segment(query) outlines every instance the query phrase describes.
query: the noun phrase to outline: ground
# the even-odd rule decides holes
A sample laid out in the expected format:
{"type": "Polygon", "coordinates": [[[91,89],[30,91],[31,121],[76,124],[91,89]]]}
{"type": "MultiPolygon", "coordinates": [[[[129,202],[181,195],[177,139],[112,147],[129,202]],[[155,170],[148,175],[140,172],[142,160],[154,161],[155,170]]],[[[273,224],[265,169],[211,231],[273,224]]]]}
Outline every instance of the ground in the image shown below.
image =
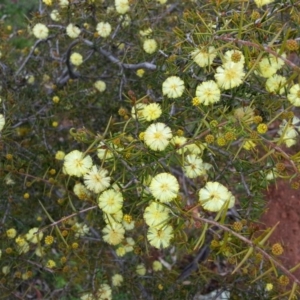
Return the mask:
{"type": "MultiPolygon", "coordinates": [[[[264,225],[268,227],[274,226],[279,221],[280,223],[270,239],[271,243],[280,242],[284,245],[284,253],[282,257],[283,264],[288,268],[291,268],[300,263],[300,207],[299,203],[300,199],[300,190],[293,190],[288,182],[279,180],[274,185],[270,186],[266,194],[266,198],[268,202],[268,208],[261,220],[264,225]]],[[[299,280],[300,278],[300,268],[294,273],[299,280]]]]}

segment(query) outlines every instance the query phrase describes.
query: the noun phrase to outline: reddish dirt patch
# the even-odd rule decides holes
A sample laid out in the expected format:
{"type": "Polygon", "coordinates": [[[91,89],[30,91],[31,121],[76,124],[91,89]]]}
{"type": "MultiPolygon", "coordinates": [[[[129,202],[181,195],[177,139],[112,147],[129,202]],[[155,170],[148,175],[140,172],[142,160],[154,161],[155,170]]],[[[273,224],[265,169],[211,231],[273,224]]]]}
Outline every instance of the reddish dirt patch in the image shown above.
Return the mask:
{"type": "MultiPolygon", "coordinates": [[[[300,263],[300,194],[300,190],[292,190],[289,184],[290,183],[279,180],[274,186],[270,187],[267,193],[268,207],[266,212],[260,221],[267,227],[274,226],[279,220],[279,224],[269,241],[272,243],[279,242],[283,244],[285,251],[281,258],[283,263],[286,268],[291,268],[300,263]]],[[[300,280],[300,268],[293,274],[300,280]]]]}

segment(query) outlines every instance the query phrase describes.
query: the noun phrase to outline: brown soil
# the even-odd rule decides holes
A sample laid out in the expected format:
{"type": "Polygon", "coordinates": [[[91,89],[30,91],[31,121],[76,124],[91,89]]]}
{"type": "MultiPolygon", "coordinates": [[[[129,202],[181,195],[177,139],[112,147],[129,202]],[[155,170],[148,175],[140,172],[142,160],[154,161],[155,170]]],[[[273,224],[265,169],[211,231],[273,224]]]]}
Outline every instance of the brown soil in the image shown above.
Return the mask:
{"type": "MultiPolygon", "coordinates": [[[[260,221],[267,227],[272,227],[278,222],[280,222],[269,241],[272,243],[281,242],[284,247],[284,254],[281,256],[284,267],[291,268],[300,263],[300,194],[300,190],[292,190],[288,182],[279,180],[275,185],[270,187],[267,193],[268,209],[260,221]]],[[[294,274],[300,280],[300,267],[294,274]]]]}

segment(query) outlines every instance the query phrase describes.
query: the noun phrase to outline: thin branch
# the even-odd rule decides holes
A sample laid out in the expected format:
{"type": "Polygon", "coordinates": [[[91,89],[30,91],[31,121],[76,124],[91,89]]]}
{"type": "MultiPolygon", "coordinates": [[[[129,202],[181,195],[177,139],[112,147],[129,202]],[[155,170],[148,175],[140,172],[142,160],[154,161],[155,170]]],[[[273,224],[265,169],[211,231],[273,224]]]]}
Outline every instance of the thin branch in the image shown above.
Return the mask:
{"type": "MultiPolygon", "coordinates": [[[[111,53],[107,51],[102,48],[98,48],[100,49],[95,49],[99,52],[113,63],[114,63],[120,66],[121,67],[128,69],[136,70],[139,69],[143,69],[156,70],[156,65],[148,62],[143,62],[135,64],[128,64],[124,63],[116,57],[111,54],[111,53]]],[[[92,47],[96,46],[91,41],[84,39],[83,42],[87,45],[91,47],[92,47]]]]}
{"type": "Polygon", "coordinates": [[[45,42],[45,40],[38,39],[40,40],[37,40],[31,49],[31,50],[28,55],[23,62],[18,70],[16,71],[15,76],[19,75],[19,74],[25,66],[29,60],[33,53],[36,48],[40,43],[45,42]]]}

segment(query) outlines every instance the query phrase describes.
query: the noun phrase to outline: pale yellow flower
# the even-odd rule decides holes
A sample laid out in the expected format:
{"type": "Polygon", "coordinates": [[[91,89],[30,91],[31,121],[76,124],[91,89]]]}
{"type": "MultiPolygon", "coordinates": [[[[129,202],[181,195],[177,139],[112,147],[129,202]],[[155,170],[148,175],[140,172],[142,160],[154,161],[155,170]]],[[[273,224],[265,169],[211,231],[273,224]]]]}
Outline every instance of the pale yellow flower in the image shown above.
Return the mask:
{"type": "Polygon", "coordinates": [[[80,28],[75,25],[71,23],[66,27],[66,32],[69,37],[74,39],[78,37],[79,36],[81,32],[80,28]]]}
{"type": "Polygon", "coordinates": [[[17,232],[15,228],[11,228],[7,230],[6,233],[7,237],[10,239],[12,239],[16,237],[17,232]]]}
{"type": "Polygon", "coordinates": [[[197,86],[196,91],[196,96],[200,104],[207,105],[215,103],[219,101],[220,101],[221,96],[221,92],[218,86],[215,81],[211,80],[208,81],[204,82],[203,82],[197,86]]]}
{"type": "Polygon", "coordinates": [[[131,110],[131,116],[133,119],[144,120],[144,109],[146,106],[146,104],[142,103],[138,103],[134,105],[131,110]]]}
{"type": "Polygon", "coordinates": [[[116,250],[116,255],[120,257],[126,256],[124,255],[127,253],[125,247],[121,246],[119,246],[116,250]]]}
{"type": "Polygon", "coordinates": [[[128,12],[130,8],[129,3],[129,1],[127,0],[115,0],[115,5],[116,11],[120,14],[124,14],[128,12]]]}
{"type": "Polygon", "coordinates": [[[157,272],[162,270],[162,265],[160,261],[156,260],[155,260],[152,265],[153,269],[153,271],[157,272]]]}
{"type": "Polygon", "coordinates": [[[283,94],[285,90],[286,78],[280,75],[279,75],[276,74],[271,77],[267,79],[266,84],[266,90],[271,93],[274,93],[283,94]]]}
{"type": "Polygon", "coordinates": [[[46,25],[39,23],[38,23],[33,27],[32,31],[35,37],[39,39],[46,39],[48,37],[49,31],[49,30],[46,25]]]}
{"type": "Polygon", "coordinates": [[[103,215],[104,219],[104,220],[106,224],[118,223],[122,223],[123,215],[123,213],[121,209],[116,212],[111,214],[104,213],[103,215]]]}
{"type": "Polygon", "coordinates": [[[76,66],[78,66],[82,64],[83,60],[83,59],[82,55],[76,52],[75,52],[71,54],[70,59],[71,63],[76,66]]]}
{"type": "Polygon", "coordinates": [[[185,147],[181,147],[187,142],[187,138],[183,136],[175,136],[171,139],[170,143],[175,147],[176,150],[177,148],[176,152],[180,154],[184,153],[187,149],[185,147]]]}
{"type": "Polygon", "coordinates": [[[145,72],[145,70],[143,69],[139,69],[136,71],[136,75],[141,78],[141,76],[142,78],[145,72]]]}
{"type": "Polygon", "coordinates": [[[3,114],[0,114],[0,133],[3,129],[5,124],[5,119],[3,114]]]}
{"type": "Polygon", "coordinates": [[[133,247],[135,244],[135,240],[134,242],[133,238],[129,237],[124,240],[126,241],[123,241],[124,249],[125,247],[126,252],[131,252],[135,249],[133,247]]]}
{"type": "Polygon", "coordinates": [[[94,83],[94,87],[95,87],[97,91],[102,92],[104,92],[106,89],[106,83],[104,81],[100,80],[99,80],[94,83]]]}
{"type": "Polygon", "coordinates": [[[99,193],[103,191],[109,187],[111,178],[108,175],[108,171],[102,168],[98,168],[97,166],[93,166],[84,176],[84,182],[87,188],[92,191],[96,193],[99,193]]]}
{"type": "Polygon", "coordinates": [[[288,148],[296,144],[296,138],[298,137],[300,130],[300,119],[296,117],[293,117],[292,121],[290,122],[283,120],[279,127],[279,129],[278,133],[280,136],[280,140],[284,142],[288,148]]]}
{"type": "Polygon", "coordinates": [[[143,112],[143,117],[148,121],[152,121],[157,119],[161,116],[162,112],[161,106],[159,104],[155,103],[151,103],[144,107],[143,112]]]}
{"type": "Polygon", "coordinates": [[[109,36],[112,30],[112,29],[111,25],[107,22],[102,22],[98,23],[96,28],[97,32],[101,38],[102,37],[105,38],[109,36]]]}
{"type": "Polygon", "coordinates": [[[154,123],[149,126],[146,130],[144,136],[144,140],[146,145],[151,149],[155,151],[163,151],[168,145],[172,137],[172,133],[170,128],[163,123],[154,123]]]}
{"type": "Polygon", "coordinates": [[[73,150],[73,151],[67,154],[64,158],[64,169],[67,174],[71,176],[75,176],[80,177],[84,175],[89,171],[92,166],[92,160],[90,156],[89,155],[85,156],[84,157],[83,153],[77,150],[73,150]]]}
{"type": "Polygon", "coordinates": [[[56,22],[60,21],[61,17],[58,10],[54,9],[50,14],[50,18],[54,21],[56,22]]]}
{"type": "Polygon", "coordinates": [[[163,95],[165,95],[169,98],[176,98],[181,97],[183,93],[185,88],[183,80],[176,76],[170,76],[164,81],[162,85],[162,89],[163,95]]]}
{"type": "Polygon", "coordinates": [[[30,229],[28,233],[25,236],[27,241],[31,242],[32,243],[36,244],[41,241],[43,237],[43,233],[42,231],[38,232],[39,230],[39,229],[35,227],[31,229],[30,229]]]}
{"type": "Polygon", "coordinates": [[[10,270],[10,266],[6,265],[7,266],[3,266],[2,269],[2,273],[5,275],[9,274],[10,270]]]}
{"type": "Polygon", "coordinates": [[[291,87],[287,96],[287,97],[291,104],[298,107],[299,105],[300,107],[300,85],[298,84],[296,84],[291,87]]]}
{"type": "Polygon", "coordinates": [[[51,6],[52,4],[52,0],[43,0],[43,3],[48,6],[51,6]]]}
{"type": "Polygon", "coordinates": [[[190,154],[185,157],[183,169],[185,175],[189,178],[195,178],[206,174],[207,168],[205,164],[203,163],[202,159],[197,156],[198,155],[190,154]]]}
{"type": "Polygon", "coordinates": [[[65,156],[65,152],[61,151],[57,151],[55,155],[55,159],[59,160],[63,160],[65,156]]]}
{"type": "Polygon", "coordinates": [[[103,240],[109,244],[114,245],[121,243],[124,238],[125,230],[121,224],[117,223],[113,223],[109,225],[106,225],[102,231],[103,235],[103,240]]]}
{"type": "Polygon", "coordinates": [[[153,31],[152,30],[150,27],[144,30],[140,30],[139,33],[141,36],[146,36],[151,35],[153,31]]]}
{"type": "Polygon", "coordinates": [[[205,186],[199,190],[199,201],[202,205],[204,209],[209,211],[216,212],[220,211],[223,207],[225,207],[230,208],[234,206],[235,200],[234,196],[231,193],[227,188],[218,182],[207,182],[205,186]]]}
{"type": "Polygon", "coordinates": [[[87,235],[89,232],[89,228],[86,224],[82,223],[80,223],[76,222],[72,227],[72,229],[75,233],[75,237],[77,238],[87,235]]]}
{"type": "Polygon", "coordinates": [[[157,43],[155,39],[146,39],[143,44],[143,48],[146,53],[150,54],[154,53],[157,49],[157,43]]]}
{"type": "Polygon", "coordinates": [[[258,64],[258,74],[265,78],[268,78],[274,75],[277,71],[276,67],[273,65],[272,65],[269,57],[264,57],[258,64]]]}
{"type": "Polygon", "coordinates": [[[99,196],[98,200],[98,204],[99,208],[103,210],[104,212],[108,214],[112,214],[117,212],[122,209],[123,203],[123,197],[121,193],[116,191],[112,189],[110,189],[105,191],[99,196]]]}
{"type": "Polygon", "coordinates": [[[46,264],[46,267],[51,269],[55,267],[56,267],[56,265],[55,261],[51,260],[48,260],[46,264]]]}
{"type": "Polygon", "coordinates": [[[59,0],[59,6],[63,8],[68,6],[69,4],[69,0],[59,0]]]}
{"type": "Polygon", "coordinates": [[[169,225],[158,228],[156,227],[150,227],[148,230],[147,234],[147,238],[150,244],[154,247],[158,249],[165,248],[169,246],[170,245],[170,241],[173,237],[174,236],[173,232],[173,228],[169,225]]]}
{"type": "Polygon", "coordinates": [[[196,48],[194,51],[191,52],[191,56],[194,62],[200,66],[201,67],[205,67],[211,65],[217,54],[215,47],[211,46],[207,47],[196,48]]]}
{"type": "Polygon", "coordinates": [[[136,272],[138,275],[143,276],[146,274],[146,269],[144,264],[140,264],[136,266],[136,272]]]}
{"type": "Polygon", "coordinates": [[[116,274],[112,276],[112,285],[115,286],[121,286],[124,280],[123,276],[119,274],[116,274]]]}
{"type": "Polygon", "coordinates": [[[224,59],[224,64],[229,63],[227,62],[232,62],[236,64],[241,64],[243,66],[245,62],[245,60],[244,56],[241,51],[237,50],[229,50],[225,52],[224,59]]]}
{"type": "MultiPolygon", "coordinates": [[[[103,141],[101,141],[97,149],[97,155],[100,160],[108,160],[112,158],[113,156],[113,152],[105,145],[103,141]]],[[[112,144],[109,144],[109,147],[114,148],[112,144]]]]}
{"type": "Polygon", "coordinates": [[[273,0],[254,0],[258,8],[262,7],[263,6],[271,3],[275,1],[273,0]]]}
{"type": "Polygon", "coordinates": [[[273,284],[271,283],[267,283],[265,289],[266,291],[270,291],[273,290],[273,284]]]}
{"type": "Polygon", "coordinates": [[[164,226],[169,217],[169,209],[167,208],[163,205],[157,202],[153,201],[150,205],[146,207],[143,217],[147,225],[151,227],[159,227],[164,226]]]}
{"type": "Polygon", "coordinates": [[[81,200],[86,200],[90,198],[91,194],[83,184],[78,182],[79,183],[76,183],[73,189],[74,194],[81,200]]]}
{"type": "Polygon", "coordinates": [[[225,90],[227,90],[238,86],[242,84],[243,83],[243,79],[245,75],[242,65],[233,63],[234,62],[229,62],[224,65],[217,68],[215,76],[214,76],[216,80],[219,87],[225,90]]]}
{"type": "Polygon", "coordinates": [[[169,202],[173,200],[177,197],[179,190],[179,185],[177,180],[176,177],[171,174],[167,173],[161,173],[152,178],[149,188],[152,194],[155,198],[156,199],[162,202],[169,202]]]}
{"type": "Polygon", "coordinates": [[[205,148],[205,145],[200,143],[190,143],[192,144],[188,144],[183,147],[185,151],[191,154],[200,155],[202,154],[205,148]]]}

